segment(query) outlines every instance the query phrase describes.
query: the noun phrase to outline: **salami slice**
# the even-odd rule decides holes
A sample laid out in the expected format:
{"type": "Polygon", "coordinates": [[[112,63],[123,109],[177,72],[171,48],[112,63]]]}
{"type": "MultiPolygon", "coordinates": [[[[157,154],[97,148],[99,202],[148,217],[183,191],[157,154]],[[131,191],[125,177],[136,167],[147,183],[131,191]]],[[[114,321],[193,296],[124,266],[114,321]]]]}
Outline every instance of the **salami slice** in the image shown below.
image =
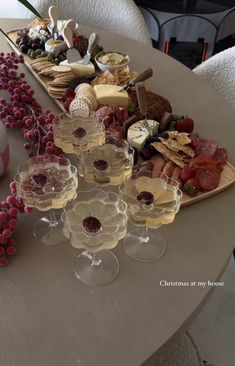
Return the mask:
{"type": "Polygon", "coordinates": [[[216,151],[214,158],[214,160],[218,161],[222,166],[223,167],[226,163],[228,159],[228,154],[226,149],[224,148],[218,148],[216,151]]]}
{"type": "Polygon", "coordinates": [[[201,155],[198,156],[191,160],[190,165],[190,167],[197,168],[195,169],[205,166],[212,165],[216,166],[219,171],[221,170],[220,166],[219,161],[218,161],[214,159],[209,156],[201,155]]]}
{"type": "Polygon", "coordinates": [[[207,165],[209,166],[204,166],[197,168],[195,177],[199,180],[201,188],[204,191],[210,191],[218,187],[220,180],[220,174],[218,171],[217,167],[214,165],[207,165]]]}
{"type": "Polygon", "coordinates": [[[218,147],[218,145],[216,141],[211,139],[199,138],[198,138],[194,140],[195,147],[195,151],[196,155],[204,155],[209,156],[213,158],[215,154],[218,147]]]}

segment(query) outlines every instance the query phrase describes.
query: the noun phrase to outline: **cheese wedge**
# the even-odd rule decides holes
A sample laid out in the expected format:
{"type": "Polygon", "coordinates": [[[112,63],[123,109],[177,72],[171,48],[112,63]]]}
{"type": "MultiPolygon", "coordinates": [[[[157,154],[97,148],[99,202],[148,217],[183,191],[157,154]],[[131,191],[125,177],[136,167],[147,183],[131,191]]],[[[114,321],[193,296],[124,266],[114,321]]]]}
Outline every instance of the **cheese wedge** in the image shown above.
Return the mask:
{"type": "Polygon", "coordinates": [[[146,142],[146,140],[152,136],[157,134],[158,130],[159,123],[157,121],[153,120],[141,120],[131,125],[127,133],[127,140],[129,144],[139,150],[142,149],[146,142]]]}
{"type": "Polygon", "coordinates": [[[115,105],[123,107],[128,107],[129,102],[129,98],[128,94],[125,90],[120,92],[120,91],[122,87],[121,86],[113,85],[105,85],[99,84],[101,85],[95,85],[94,88],[98,105],[100,104],[111,105],[109,106],[115,105]]]}
{"type": "Polygon", "coordinates": [[[61,62],[60,65],[69,66],[72,70],[75,76],[80,77],[86,76],[94,74],[95,70],[95,68],[94,66],[90,61],[88,65],[83,64],[83,60],[79,61],[75,63],[69,63],[67,62],[69,61],[65,60],[61,62]]]}

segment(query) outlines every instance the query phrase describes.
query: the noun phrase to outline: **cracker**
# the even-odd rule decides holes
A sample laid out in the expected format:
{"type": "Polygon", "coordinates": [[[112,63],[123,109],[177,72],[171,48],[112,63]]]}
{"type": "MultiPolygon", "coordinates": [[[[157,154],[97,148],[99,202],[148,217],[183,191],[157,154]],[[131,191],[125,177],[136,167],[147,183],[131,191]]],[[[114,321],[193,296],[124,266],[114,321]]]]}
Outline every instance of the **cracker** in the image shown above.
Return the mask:
{"type": "Polygon", "coordinates": [[[178,166],[181,168],[185,167],[185,164],[182,157],[178,154],[169,149],[168,147],[161,142],[156,142],[151,144],[155,149],[161,153],[164,157],[173,162],[178,166]]]}
{"type": "Polygon", "coordinates": [[[191,141],[191,138],[189,138],[189,134],[187,133],[182,132],[184,133],[180,133],[176,136],[176,140],[182,145],[186,145],[190,143],[191,143],[192,139],[191,141]]]}
{"type": "Polygon", "coordinates": [[[190,147],[185,145],[181,145],[178,141],[171,138],[165,139],[160,137],[161,142],[165,145],[171,150],[175,152],[182,151],[188,156],[192,158],[193,156],[194,158],[195,154],[194,150],[190,147]]]}

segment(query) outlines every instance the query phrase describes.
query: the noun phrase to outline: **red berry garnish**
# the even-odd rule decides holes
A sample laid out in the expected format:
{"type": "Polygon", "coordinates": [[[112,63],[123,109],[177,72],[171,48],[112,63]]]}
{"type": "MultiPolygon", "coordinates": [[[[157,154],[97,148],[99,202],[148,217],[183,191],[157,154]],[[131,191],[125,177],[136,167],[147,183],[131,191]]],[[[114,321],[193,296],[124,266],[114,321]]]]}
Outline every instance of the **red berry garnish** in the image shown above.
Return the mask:
{"type": "Polygon", "coordinates": [[[108,168],[108,164],[107,161],[100,159],[99,160],[95,160],[94,162],[94,166],[97,170],[102,171],[106,170],[108,168]]]}
{"type": "Polygon", "coordinates": [[[8,260],[6,257],[0,257],[0,267],[3,267],[7,265],[9,261],[8,260]]]}
{"type": "Polygon", "coordinates": [[[78,128],[74,131],[73,132],[74,137],[81,138],[85,136],[86,134],[86,130],[80,127],[78,128]]]}
{"type": "Polygon", "coordinates": [[[8,246],[6,250],[6,251],[8,255],[12,256],[16,254],[16,250],[15,246],[8,246]]]}
{"type": "Polygon", "coordinates": [[[147,205],[151,205],[154,201],[154,197],[152,193],[147,191],[143,191],[138,194],[137,199],[138,200],[143,204],[147,205]]]}
{"type": "Polygon", "coordinates": [[[37,173],[39,174],[34,174],[32,177],[32,179],[37,185],[41,187],[45,186],[45,185],[47,182],[47,177],[46,175],[42,173],[37,173]]]}
{"type": "Polygon", "coordinates": [[[89,233],[95,233],[101,229],[101,222],[96,218],[91,216],[87,216],[83,221],[83,226],[85,230],[89,233]]]}

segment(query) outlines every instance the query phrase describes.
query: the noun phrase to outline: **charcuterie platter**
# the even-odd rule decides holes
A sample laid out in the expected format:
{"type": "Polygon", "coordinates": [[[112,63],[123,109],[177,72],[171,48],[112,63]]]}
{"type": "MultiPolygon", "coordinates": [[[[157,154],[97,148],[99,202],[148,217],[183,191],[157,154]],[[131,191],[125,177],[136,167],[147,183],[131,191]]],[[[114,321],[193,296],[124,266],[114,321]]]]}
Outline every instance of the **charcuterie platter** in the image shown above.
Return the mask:
{"type": "MultiPolygon", "coordinates": [[[[53,99],[62,111],[76,112],[80,109],[82,113],[94,113],[104,121],[107,137],[126,139],[136,152],[136,164],[133,170],[149,169],[162,171],[178,180],[184,192],[181,206],[185,206],[217,194],[232,185],[235,180],[235,169],[227,160],[227,153],[225,149],[220,149],[214,140],[200,138],[194,131],[194,121],[186,117],[173,115],[171,106],[169,101],[150,90],[144,90],[144,94],[146,113],[142,107],[143,99],[130,82],[141,74],[128,68],[129,57],[118,52],[105,52],[101,46],[96,45],[96,52],[89,56],[88,64],[84,66],[83,61],[75,70],[66,60],[66,45],[61,48],[62,52],[58,57],[45,53],[45,47],[41,52],[34,49],[20,45],[21,37],[29,37],[29,30],[14,30],[8,33],[9,42],[16,52],[24,54],[25,64],[53,99]],[[209,155],[209,159],[205,159],[194,166],[194,160],[209,155]],[[184,178],[185,170],[192,167],[192,172],[184,178]],[[129,84],[129,90],[122,90],[129,84]],[[210,151],[211,144],[215,149],[210,151]]],[[[86,57],[87,39],[76,32],[73,35],[73,42],[82,58],[86,57]]],[[[61,35],[59,41],[63,42],[61,35]]],[[[140,80],[146,80],[149,76],[140,80]]]]}

